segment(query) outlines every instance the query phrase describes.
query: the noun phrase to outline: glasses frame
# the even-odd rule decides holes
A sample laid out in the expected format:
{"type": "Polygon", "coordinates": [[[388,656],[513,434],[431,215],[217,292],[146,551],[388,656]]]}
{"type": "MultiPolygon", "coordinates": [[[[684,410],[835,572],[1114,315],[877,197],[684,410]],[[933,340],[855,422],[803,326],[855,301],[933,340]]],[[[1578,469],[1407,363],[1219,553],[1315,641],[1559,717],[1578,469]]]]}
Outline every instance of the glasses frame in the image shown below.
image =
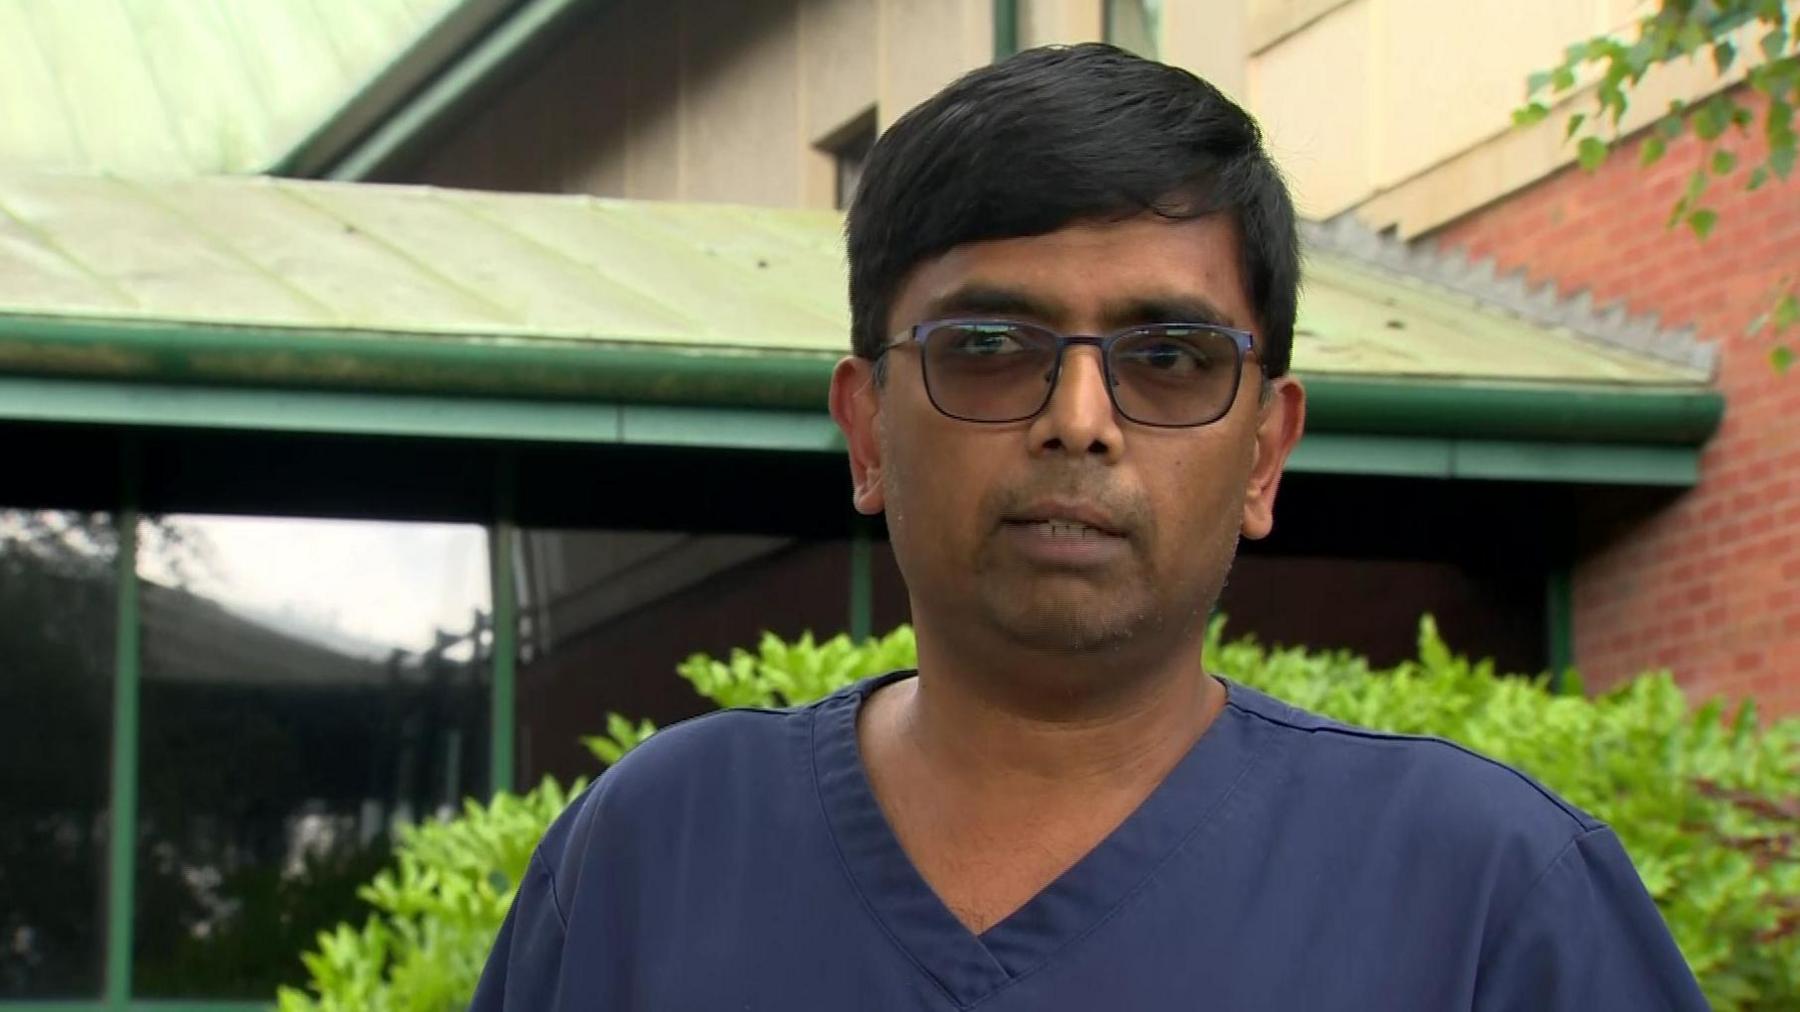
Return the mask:
{"type": "Polygon", "coordinates": [[[1251,332],[1209,323],[1179,322],[1174,321],[1130,326],[1099,335],[1065,334],[1044,325],[1002,318],[946,318],[921,322],[896,335],[876,353],[872,361],[879,362],[889,351],[910,345],[919,346],[921,378],[933,407],[945,417],[974,424],[1011,424],[1036,418],[1048,407],[1059,383],[1066,350],[1072,346],[1089,346],[1099,349],[1106,389],[1114,411],[1121,417],[1136,424],[1158,428],[1198,428],[1218,422],[1235,405],[1246,359],[1256,352],[1255,337],[1251,332]],[[973,418],[951,412],[940,403],[933,388],[924,347],[930,334],[940,328],[962,325],[1013,326],[1042,333],[1055,338],[1054,360],[1042,401],[1030,413],[1003,419],[973,418]],[[1231,337],[1235,350],[1230,396],[1216,414],[1200,421],[1184,423],[1152,422],[1135,417],[1119,403],[1111,350],[1124,338],[1164,328],[1203,329],[1231,337]]]}

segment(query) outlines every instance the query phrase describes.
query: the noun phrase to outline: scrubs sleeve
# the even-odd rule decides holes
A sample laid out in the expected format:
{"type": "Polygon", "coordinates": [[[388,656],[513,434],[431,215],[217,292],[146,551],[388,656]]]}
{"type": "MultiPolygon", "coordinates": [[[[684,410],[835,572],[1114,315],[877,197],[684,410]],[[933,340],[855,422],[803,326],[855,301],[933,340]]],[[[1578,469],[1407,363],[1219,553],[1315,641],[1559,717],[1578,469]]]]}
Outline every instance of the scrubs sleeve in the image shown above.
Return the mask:
{"type": "Polygon", "coordinates": [[[1510,920],[1484,949],[1474,1006],[1477,1012],[1650,1012],[1654,1010],[1704,1010],[1709,1008],[1688,966],[1619,841],[1609,828],[1601,827],[1584,832],[1565,847],[1526,894],[1510,920]]]}
{"type": "Polygon", "coordinates": [[[539,854],[535,853],[491,951],[470,1008],[472,1012],[537,1012],[558,1008],[566,925],[556,894],[554,880],[539,854]]]}

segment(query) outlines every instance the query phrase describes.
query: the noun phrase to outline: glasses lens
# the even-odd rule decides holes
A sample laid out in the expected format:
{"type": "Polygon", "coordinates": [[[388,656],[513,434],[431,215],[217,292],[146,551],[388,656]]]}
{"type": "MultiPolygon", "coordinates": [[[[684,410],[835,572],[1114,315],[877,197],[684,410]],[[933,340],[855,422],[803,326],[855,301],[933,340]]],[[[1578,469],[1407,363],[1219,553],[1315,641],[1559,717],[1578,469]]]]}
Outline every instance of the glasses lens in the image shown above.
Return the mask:
{"type": "Polygon", "coordinates": [[[1014,421],[1031,417],[1041,409],[1048,396],[1050,379],[1055,367],[1057,339],[1053,333],[1030,325],[1007,322],[957,322],[935,325],[924,339],[925,382],[933,402],[943,414],[971,421],[1014,421]]]}
{"type": "Polygon", "coordinates": [[[1124,335],[1112,347],[1110,365],[1115,382],[1114,397],[1122,415],[1145,424],[1172,426],[1202,425],[1215,421],[1230,409],[1240,379],[1241,352],[1232,335],[1215,329],[1185,325],[1147,327],[1124,335]]]}

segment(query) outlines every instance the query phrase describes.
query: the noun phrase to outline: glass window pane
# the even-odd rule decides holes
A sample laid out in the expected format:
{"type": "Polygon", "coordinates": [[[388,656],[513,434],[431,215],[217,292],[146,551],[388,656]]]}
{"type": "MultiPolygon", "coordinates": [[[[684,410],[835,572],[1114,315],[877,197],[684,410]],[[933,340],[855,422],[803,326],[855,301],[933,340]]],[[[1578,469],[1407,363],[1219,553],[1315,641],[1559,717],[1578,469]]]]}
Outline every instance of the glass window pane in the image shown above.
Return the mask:
{"type": "Polygon", "coordinates": [[[101,993],[103,971],[106,840],[116,613],[116,540],[110,517],[96,514],[0,509],[0,771],[0,953],[0,998],[95,998],[101,993]]]}
{"type": "Polygon", "coordinates": [[[789,639],[808,631],[823,639],[849,630],[850,546],[848,540],[812,541],[770,536],[673,532],[524,530],[519,533],[514,556],[520,606],[518,686],[520,782],[531,783],[545,775],[593,775],[597,764],[578,739],[603,730],[607,712],[666,724],[711,709],[676,673],[677,665],[697,651],[725,657],[733,648],[754,648],[764,630],[789,639]]]}
{"type": "Polygon", "coordinates": [[[1106,14],[1105,35],[1106,40],[1129,51],[1150,59],[1159,59],[1159,46],[1162,0],[1106,0],[1106,14]]]}
{"type": "Polygon", "coordinates": [[[270,998],[279,983],[299,983],[304,974],[297,957],[321,929],[365,914],[353,891],[385,861],[395,825],[451,811],[464,796],[486,792],[491,645],[487,533],[473,526],[330,520],[173,516],[143,525],[138,562],[142,619],[142,747],[134,989],[140,997],[270,998]]]}

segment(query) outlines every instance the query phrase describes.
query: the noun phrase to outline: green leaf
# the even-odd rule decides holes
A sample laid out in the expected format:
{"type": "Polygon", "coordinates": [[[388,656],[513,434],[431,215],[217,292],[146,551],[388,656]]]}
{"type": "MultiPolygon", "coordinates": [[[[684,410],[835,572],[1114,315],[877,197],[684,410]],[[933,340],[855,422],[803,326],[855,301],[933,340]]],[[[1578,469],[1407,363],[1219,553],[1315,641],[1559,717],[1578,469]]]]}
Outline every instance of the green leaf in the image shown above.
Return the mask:
{"type": "Polygon", "coordinates": [[[1533,95],[1550,85],[1553,74],[1549,71],[1537,71],[1529,75],[1527,79],[1527,98],[1533,95]]]}
{"type": "Polygon", "coordinates": [[[1796,324],[1800,319],[1800,297],[1791,291],[1784,294],[1778,301],[1772,315],[1773,328],[1778,332],[1796,324]]]}
{"type": "Polygon", "coordinates": [[[1512,120],[1515,126],[1520,127],[1528,126],[1544,120],[1547,116],[1549,110],[1544,104],[1534,101],[1513,111],[1512,120]]]}
{"type": "Polygon", "coordinates": [[[1686,222],[1699,238],[1706,239],[1716,224],[1717,218],[1716,212],[1706,209],[1697,209],[1687,215],[1686,222]]]}
{"type": "Polygon", "coordinates": [[[1728,150],[1720,149],[1714,152],[1711,161],[1712,174],[1719,176],[1726,176],[1736,168],[1737,160],[1735,154],[1728,150]]]}
{"type": "Polygon", "coordinates": [[[1715,96],[1694,113],[1693,123],[1696,134],[1705,141],[1711,141],[1720,136],[1731,123],[1734,103],[1722,96],[1715,96]]]}
{"type": "Polygon", "coordinates": [[[1736,57],[1736,48],[1729,40],[1721,40],[1714,43],[1712,50],[1713,61],[1717,73],[1722,76],[1726,74],[1735,61],[1736,57]]]}
{"type": "Polygon", "coordinates": [[[1640,166],[1646,167],[1652,165],[1663,157],[1666,151],[1666,142],[1660,134],[1651,134],[1646,139],[1640,152],[1640,166]]]}
{"type": "Polygon", "coordinates": [[[1552,73],[1552,83],[1554,90],[1559,92],[1571,90],[1575,84],[1575,75],[1573,69],[1568,64],[1555,69],[1552,73]]]}
{"type": "Polygon", "coordinates": [[[1785,181],[1795,168],[1796,152],[1794,146],[1790,145],[1786,147],[1770,150],[1767,160],[1770,169],[1777,178],[1785,181]]]}
{"type": "Polygon", "coordinates": [[[1678,138],[1682,133],[1685,127],[1685,122],[1679,113],[1672,113],[1659,120],[1657,127],[1662,136],[1670,140],[1678,138]]]}
{"type": "Polygon", "coordinates": [[[1746,187],[1746,191],[1755,191],[1765,184],[1769,176],[1769,169],[1764,166],[1757,166],[1750,174],[1746,187]]]}
{"type": "Polygon", "coordinates": [[[1573,137],[1585,120],[1585,114],[1577,112],[1571,115],[1566,126],[1565,133],[1565,141],[1573,137]]]}
{"type": "Polygon", "coordinates": [[[1603,141],[1594,137],[1587,137],[1582,139],[1578,147],[1578,159],[1581,166],[1588,171],[1596,170],[1606,159],[1609,149],[1608,145],[1603,141]]]}
{"type": "Polygon", "coordinates": [[[1789,35],[1786,29],[1779,27],[1764,34],[1759,42],[1760,48],[1765,59],[1772,62],[1780,59],[1787,47],[1789,35]]]}
{"type": "Polygon", "coordinates": [[[1689,21],[1681,26],[1676,36],[1676,42],[1684,56],[1691,54],[1707,42],[1707,35],[1701,25],[1694,21],[1689,21]]]}
{"type": "Polygon", "coordinates": [[[1770,356],[1772,365],[1777,373],[1785,375],[1795,362],[1795,353],[1792,348],[1785,345],[1779,345],[1771,350],[1770,356]]]}

